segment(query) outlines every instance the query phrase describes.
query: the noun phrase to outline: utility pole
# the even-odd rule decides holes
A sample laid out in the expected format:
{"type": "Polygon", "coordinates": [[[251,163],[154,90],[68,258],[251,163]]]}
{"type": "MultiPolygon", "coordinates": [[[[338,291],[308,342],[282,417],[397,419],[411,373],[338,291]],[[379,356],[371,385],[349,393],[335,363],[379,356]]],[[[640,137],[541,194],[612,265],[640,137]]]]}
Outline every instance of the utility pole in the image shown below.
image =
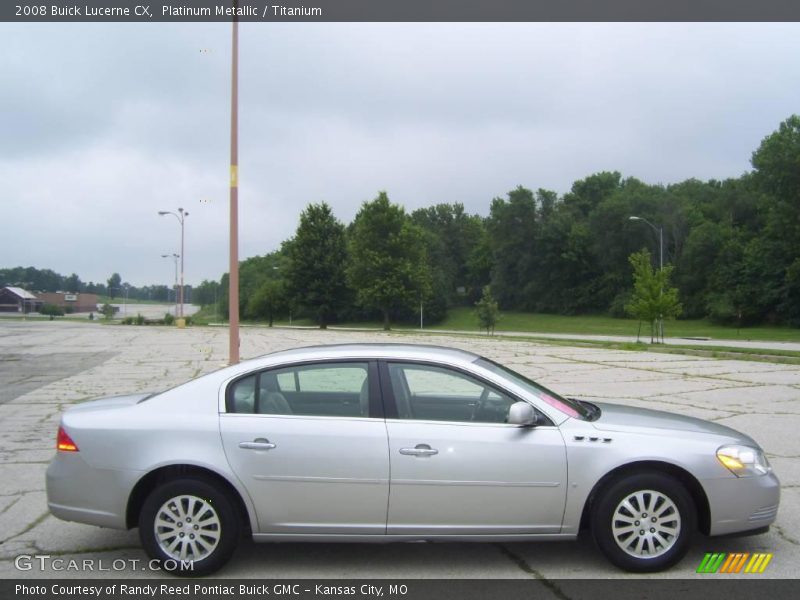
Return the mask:
{"type": "Polygon", "coordinates": [[[233,365],[239,363],[239,276],[238,253],[238,18],[234,16],[232,22],[232,48],[231,107],[230,160],[230,190],[229,283],[229,364],[233,365]]]}

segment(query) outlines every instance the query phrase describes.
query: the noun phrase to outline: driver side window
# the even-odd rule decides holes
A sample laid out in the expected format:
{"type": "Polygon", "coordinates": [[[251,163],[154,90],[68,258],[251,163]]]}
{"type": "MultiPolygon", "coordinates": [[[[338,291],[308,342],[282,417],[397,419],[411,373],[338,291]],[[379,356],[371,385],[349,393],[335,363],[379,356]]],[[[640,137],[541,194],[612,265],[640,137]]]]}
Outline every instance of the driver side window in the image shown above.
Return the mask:
{"type": "Polygon", "coordinates": [[[388,367],[391,385],[398,411],[398,418],[403,419],[467,422],[505,423],[509,409],[515,400],[503,393],[469,376],[454,370],[428,365],[408,363],[389,363],[388,367]]]}

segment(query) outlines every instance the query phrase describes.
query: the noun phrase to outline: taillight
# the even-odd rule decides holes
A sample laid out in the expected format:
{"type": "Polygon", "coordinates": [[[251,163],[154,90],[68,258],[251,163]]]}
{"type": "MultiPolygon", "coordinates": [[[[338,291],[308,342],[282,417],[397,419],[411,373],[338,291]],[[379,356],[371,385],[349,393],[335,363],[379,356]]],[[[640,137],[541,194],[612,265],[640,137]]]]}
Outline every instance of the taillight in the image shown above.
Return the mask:
{"type": "Polygon", "coordinates": [[[57,437],[57,451],[73,452],[77,452],[79,451],[77,446],[67,433],[64,430],[62,426],[59,426],[57,437]]]}

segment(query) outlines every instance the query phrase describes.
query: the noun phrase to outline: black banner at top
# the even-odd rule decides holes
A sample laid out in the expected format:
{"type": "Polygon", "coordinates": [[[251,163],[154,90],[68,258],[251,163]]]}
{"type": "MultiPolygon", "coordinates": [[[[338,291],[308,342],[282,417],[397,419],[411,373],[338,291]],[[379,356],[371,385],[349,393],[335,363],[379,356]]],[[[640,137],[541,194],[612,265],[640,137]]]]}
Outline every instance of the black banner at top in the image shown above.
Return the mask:
{"type": "Polygon", "coordinates": [[[765,22],[800,21],[800,0],[305,0],[299,1],[259,0],[4,0],[0,5],[0,21],[11,22],[196,22],[229,21],[235,18],[243,22],[765,22]]]}

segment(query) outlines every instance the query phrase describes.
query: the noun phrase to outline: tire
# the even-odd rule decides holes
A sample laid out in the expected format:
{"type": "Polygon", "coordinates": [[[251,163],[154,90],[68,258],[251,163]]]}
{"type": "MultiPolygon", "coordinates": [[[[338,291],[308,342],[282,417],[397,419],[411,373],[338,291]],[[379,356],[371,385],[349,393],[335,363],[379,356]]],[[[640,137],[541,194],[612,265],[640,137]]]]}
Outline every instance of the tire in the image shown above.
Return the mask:
{"type": "Polygon", "coordinates": [[[697,511],[691,496],[681,482],[669,475],[658,473],[640,473],[624,477],[612,482],[601,493],[592,510],[592,532],[597,545],[610,562],[624,570],[634,572],[652,572],[667,569],[681,560],[689,549],[697,526],[697,511]]]}
{"type": "Polygon", "coordinates": [[[236,548],[240,536],[241,526],[234,504],[229,495],[207,480],[186,478],[167,482],[153,490],[145,501],[139,516],[139,532],[142,545],[150,558],[158,561],[161,569],[178,576],[201,576],[215,572],[228,562],[236,548]]]}

